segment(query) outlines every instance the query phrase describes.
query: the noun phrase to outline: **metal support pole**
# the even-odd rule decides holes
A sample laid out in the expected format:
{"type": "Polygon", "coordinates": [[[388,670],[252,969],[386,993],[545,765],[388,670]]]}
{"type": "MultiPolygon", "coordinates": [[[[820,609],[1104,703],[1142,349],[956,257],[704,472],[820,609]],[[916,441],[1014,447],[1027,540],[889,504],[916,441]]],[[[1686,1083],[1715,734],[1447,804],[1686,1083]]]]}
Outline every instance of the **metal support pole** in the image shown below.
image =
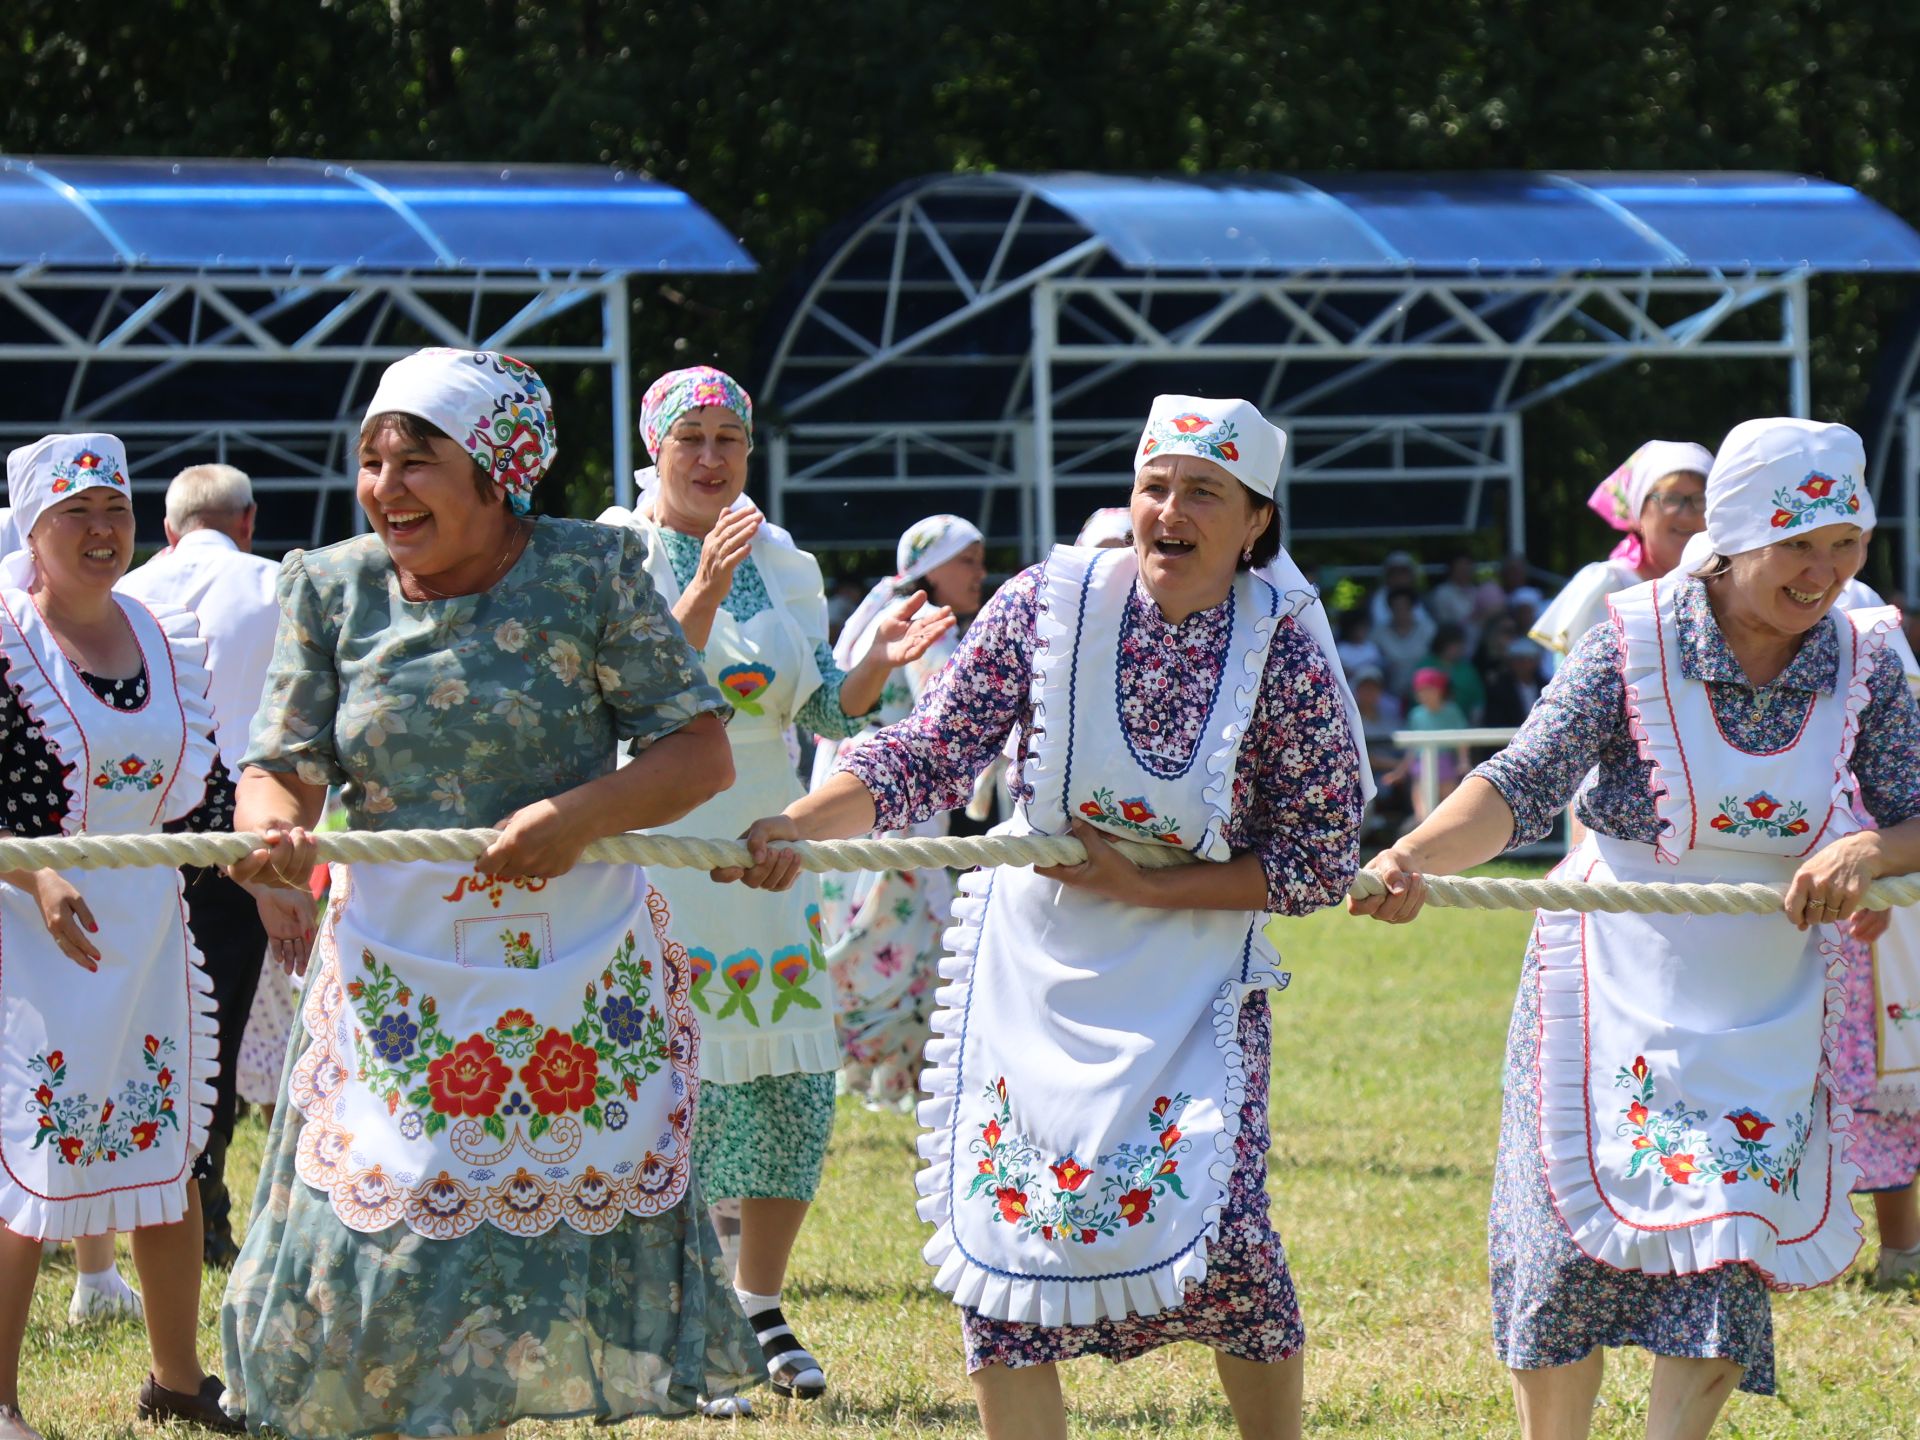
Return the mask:
{"type": "Polygon", "coordinates": [[[630,303],[626,280],[622,277],[608,282],[603,303],[605,343],[611,357],[610,372],[613,442],[612,446],[613,492],[617,504],[630,508],[634,502],[634,464],[633,445],[635,426],[632,410],[633,395],[630,346],[630,303]]]}
{"type": "Polygon", "coordinates": [[[1055,509],[1052,392],[1052,358],[1056,338],[1057,302],[1052,283],[1044,280],[1035,285],[1032,297],[1032,377],[1034,444],[1033,497],[1034,533],[1026,555],[1033,559],[1042,559],[1049,553],[1058,535],[1055,509]]]}
{"type": "Polygon", "coordinates": [[[1506,435],[1505,440],[1508,477],[1508,554],[1526,554],[1526,529],[1524,483],[1523,442],[1524,421],[1518,413],[1510,413],[1504,417],[1506,435]]]}
{"type": "Polygon", "coordinates": [[[774,524],[785,526],[784,499],[790,470],[789,440],[786,430],[774,431],[769,440],[769,482],[767,516],[774,524]]]}
{"type": "Polygon", "coordinates": [[[1799,418],[1811,418],[1810,335],[1807,283],[1803,277],[1788,282],[1782,301],[1785,312],[1786,338],[1791,346],[1791,357],[1789,363],[1789,415],[1799,418]]]}
{"type": "Polygon", "coordinates": [[[1903,597],[1909,608],[1920,602],[1920,402],[1909,406],[1903,419],[1904,463],[1902,474],[1902,516],[1901,525],[1903,597]]]}

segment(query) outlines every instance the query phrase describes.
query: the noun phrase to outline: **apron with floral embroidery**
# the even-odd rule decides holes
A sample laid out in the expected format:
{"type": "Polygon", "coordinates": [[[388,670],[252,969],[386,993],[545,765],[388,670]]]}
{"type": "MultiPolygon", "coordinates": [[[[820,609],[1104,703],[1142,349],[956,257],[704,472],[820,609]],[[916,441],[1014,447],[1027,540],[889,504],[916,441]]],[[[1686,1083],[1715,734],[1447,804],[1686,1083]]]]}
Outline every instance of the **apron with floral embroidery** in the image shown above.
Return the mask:
{"type": "MultiPolygon", "coordinates": [[[[189,1166],[206,1141],[218,1055],[212,988],[186,925],[178,870],[151,868],[64,871],[99,924],[91,938],[101,957],[97,972],[84,972],[60,950],[46,930],[37,902],[23,890],[0,883],[0,1221],[21,1236],[61,1239],[179,1221],[185,1214],[189,1166]]],[[[10,682],[66,769],[65,834],[151,834],[201,803],[214,752],[204,647],[191,615],[116,598],[142,651],[148,698],[138,710],[121,710],[98,697],[68,660],[27,592],[0,591],[0,638],[10,682]]]]}
{"type": "MultiPolygon", "coordinates": [[[[773,893],[712,884],[702,871],[664,869],[654,882],[669,903],[671,936],[687,948],[693,976],[691,997],[702,1034],[701,1078],[731,1085],[781,1073],[831,1073],[839,1064],[832,988],[823,953],[817,878],[806,874],[789,892],[773,893]]],[[[665,830],[692,835],[737,836],[762,815],[775,813],[803,793],[785,739],[794,715],[821,681],[811,641],[795,615],[800,602],[819,593],[818,567],[810,557],[763,535],[754,541],[751,554],[772,604],[743,623],[722,608],[716,612],[702,657],[705,674],[734,707],[727,729],[735,770],[735,784],[665,830]]],[[[649,548],[649,570],[665,604],[676,604],[681,592],[657,534],[649,548]]]]}
{"type": "Polygon", "coordinates": [[[697,1089],[698,1034],[687,999],[689,968],[684,952],[663,939],[665,909],[639,866],[588,864],[551,879],[505,880],[456,864],[333,866],[333,891],[300,1013],[312,1040],[291,1077],[290,1096],[305,1117],[296,1163],[300,1179],[326,1194],[344,1225],[369,1233],[400,1223],[431,1239],[456,1238],[487,1224],[520,1236],[541,1235],[562,1222],[583,1233],[606,1234],[627,1215],[652,1216],[672,1209],[685,1193],[697,1089]]]}
{"type": "MultiPolygon", "coordinates": [[[[1847,1198],[1858,1173],[1843,1157],[1847,1112],[1829,1094],[1825,1051],[1842,1000],[1830,972],[1841,960],[1834,926],[1799,932],[1781,915],[1638,915],[1541,911],[1538,921],[1542,1143],[1553,1202],[1582,1252],[1613,1268],[1688,1275],[1735,1263],[1750,1264],[1773,1289],[1826,1284],[1844,1271],[1859,1247],[1859,1223],[1847,1198]]],[[[1808,855],[1857,828],[1849,804],[1849,763],[1872,661],[1891,611],[1838,615],[1839,671],[1833,694],[1815,693],[1794,740],[1773,753],[1745,752],[1721,731],[1706,684],[1682,676],[1671,583],[1661,580],[1614,595],[1611,607],[1624,638],[1628,714],[1642,756],[1654,762],[1652,785],[1663,833],[1653,847],[1591,835],[1557,873],[1596,880],[1786,882],[1808,855]]]]}
{"type": "MultiPolygon", "coordinates": [[[[1089,895],[1019,867],[965,876],[956,911],[925,1078],[920,1214],[939,1228],[924,1252],[956,1302],[995,1318],[1062,1327],[1174,1308],[1206,1274],[1208,1249],[1226,1198],[1245,1085],[1236,1024],[1245,993],[1286,983],[1258,913],[1149,910],[1089,895]]],[[[1139,750],[1120,727],[1119,651],[1125,607],[1139,569],[1133,551],[1059,549],[1049,559],[1036,619],[1033,735],[1025,772],[1034,793],[1009,827],[1016,833],[1062,833],[1077,815],[1114,837],[1189,848],[1204,862],[1224,862],[1235,764],[1283,606],[1275,587],[1245,574],[1234,583],[1232,632],[1211,707],[1191,752],[1177,739],[1139,750]]]]}

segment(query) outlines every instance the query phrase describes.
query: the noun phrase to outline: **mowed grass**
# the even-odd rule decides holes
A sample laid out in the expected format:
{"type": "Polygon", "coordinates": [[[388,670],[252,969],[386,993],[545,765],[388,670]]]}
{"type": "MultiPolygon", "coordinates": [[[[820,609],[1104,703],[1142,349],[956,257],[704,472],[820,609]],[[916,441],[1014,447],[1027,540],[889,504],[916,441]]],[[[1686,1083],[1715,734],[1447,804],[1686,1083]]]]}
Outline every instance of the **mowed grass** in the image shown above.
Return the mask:
{"type": "MultiPolygon", "coordinates": [[[[1314,1436],[1477,1436],[1515,1433],[1506,1375],[1489,1351],[1484,1221],[1497,1128],[1503,1042],[1528,916],[1433,911],[1412,927],[1390,928],[1329,913],[1278,927],[1293,986],[1276,1000],[1270,1189],[1309,1325],[1307,1430],[1314,1436]]],[[[918,1252],[928,1232],[914,1214],[915,1129],[909,1118],[843,1103],[821,1199],[796,1252],[786,1308],[829,1370],[831,1397],[809,1407],[763,1398],[757,1437],[978,1433],[951,1305],[934,1290],[918,1252]]],[[[1719,1433],[1747,1437],[1920,1437],[1920,1293],[1879,1294],[1867,1286],[1872,1242],[1841,1284],[1776,1302],[1781,1396],[1734,1398],[1719,1433]]],[[[52,1440],[134,1435],[133,1395],[146,1366],[144,1335],[134,1324],[71,1329],[64,1322],[72,1262],[66,1257],[44,1269],[26,1347],[25,1408],[52,1440]]],[[[1231,1436],[1235,1433],[1204,1350],[1178,1345],[1120,1367],[1088,1360],[1063,1368],[1075,1435],[1231,1436]]],[[[1638,1351],[1612,1354],[1595,1434],[1622,1438],[1642,1434],[1649,1359],[1638,1351]]],[[[250,1117],[234,1147],[235,1193],[247,1197],[264,1131],[250,1117]]],[[[210,1273],[203,1301],[202,1355],[217,1369],[220,1276],[210,1273]]],[[[626,1432],[700,1434],[711,1421],[637,1422],[626,1432]]],[[[588,1425],[527,1425],[515,1437],[586,1437],[588,1425]]]]}

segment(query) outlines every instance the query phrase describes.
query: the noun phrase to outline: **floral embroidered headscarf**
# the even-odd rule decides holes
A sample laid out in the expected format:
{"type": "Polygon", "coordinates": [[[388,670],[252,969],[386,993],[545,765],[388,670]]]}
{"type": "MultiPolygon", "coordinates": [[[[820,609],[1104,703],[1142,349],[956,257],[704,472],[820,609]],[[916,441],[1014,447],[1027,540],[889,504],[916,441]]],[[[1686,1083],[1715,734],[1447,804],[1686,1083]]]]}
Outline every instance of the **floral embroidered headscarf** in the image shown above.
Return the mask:
{"type": "Polygon", "coordinates": [[[715,367],[703,365],[669,372],[658,378],[646,391],[641,403],[640,430],[649,455],[658,460],[665,437],[675,421],[688,412],[715,405],[725,407],[737,415],[746,431],[749,452],[753,444],[752,400],[745,389],[730,376],[715,367]]]}
{"type": "Polygon", "coordinates": [[[1689,442],[1654,440],[1641,445],[1629,459],[1609,474],[1591,494],[1587,505],[1613,529],[1627,533],[1611,553],[1611,557],[1637,570],[1643,561],[1643,550],[1638,531],[1641,513],[1655,483],[1676,471],[1698,473],[1703,477],[1711,471],[1715,456],[1703,447],[1689,442]]]}
{"type": "Polygon", "coordinates": [[[1865,484],[1866,460],[1862,439],[1848,426],[1791,418],[1745,421],[1729,432],[1718,453],[1706,488],[1706,532],[1714,553],[1730,557],[1835,524],[1849,523],[1870,531],[1876,524],[1875,506],[1865,484]]]}
{"type": "Polygon", "coordinates": [[[11,511],[4,536],[7,548],[0,555],[11,562],[0,576],[0,583],[25,587],[32,583],[35,568],[25,540],[42,513],[88,488],[108,487],[130,498],[129,468],[123,443],[112,434],[89,432],[74,434],[54,434],[10,452],[7,462],[7,497],[11,511]]]}
{"type": "Polygon", "coordinates": [[[1256,406],[1244,399],[1165,394],[1155,397],[1135,455],[1133,469],[1136,476],[1149,461],[1167,454],[1192,454],[1220,465],[1260,498],[1272,500],[1276,492],[1287,441],[1285,433],[1266,420],[1256,406]]]}
{"type": "Polygon", "coordinates": [[[366,412],[368,416],[397,411],[426,420],[454,439],[504,492],[516,514],[527,513],[534,490],[557,455],[557,433],[548,389],[534,368],[500,353],[435,347],[423,349],[389,366],[366,412]]]}

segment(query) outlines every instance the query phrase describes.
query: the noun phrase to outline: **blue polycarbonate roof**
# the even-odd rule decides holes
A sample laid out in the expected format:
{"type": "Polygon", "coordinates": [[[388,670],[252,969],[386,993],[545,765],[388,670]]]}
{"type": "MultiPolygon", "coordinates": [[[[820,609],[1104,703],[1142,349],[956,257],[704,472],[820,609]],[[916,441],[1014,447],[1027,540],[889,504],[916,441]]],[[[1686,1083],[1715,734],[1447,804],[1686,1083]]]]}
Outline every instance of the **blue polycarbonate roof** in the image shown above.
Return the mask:
{"type": "Polygon", "coordinates": [[[756,266],[742,246],[701,205],[671,186],[606,168],[586,166],[410,163],[342,163],[308,160],[185,160],[48,156],[0,158],[0,264],[292,271],[466,271],[572,273],[659,271],[678,273],[751,272],[756,266]]]}
{"type": "Polygon", "coordinates": [[[1161,177],[1082,174],[1007,175],[1086,227],[1127,269],[1179,272],[1683,273],[1687,272],[1920,271],[1920,233],[1872,200],[1845,185],[1795,175],[1767,173],[1463,172],[1161,177]]]}

